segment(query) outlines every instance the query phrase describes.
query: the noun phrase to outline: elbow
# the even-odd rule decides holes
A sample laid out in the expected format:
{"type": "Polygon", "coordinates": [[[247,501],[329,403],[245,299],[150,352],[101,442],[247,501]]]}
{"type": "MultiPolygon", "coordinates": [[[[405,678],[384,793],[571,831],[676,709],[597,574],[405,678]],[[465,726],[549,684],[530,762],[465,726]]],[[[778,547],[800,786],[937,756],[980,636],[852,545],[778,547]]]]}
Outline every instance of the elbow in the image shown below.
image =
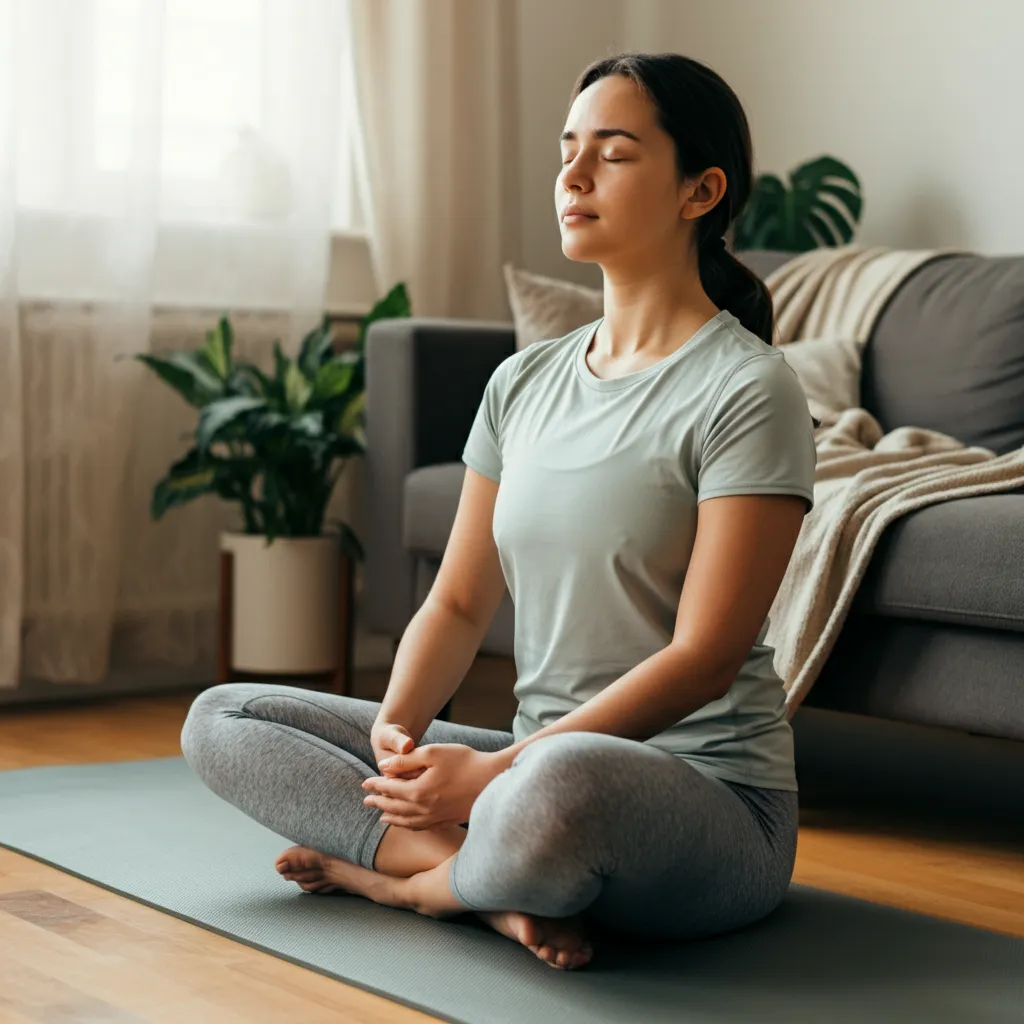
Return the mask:
{"type": "Polygon", "coordinates": [[[667,649],[676,660],[677,677],[688,681],[704,695],[707,703],[723,698],[729,691],[745,659],[739,658],[732,652],[721,654],[705,650],[694,649],[692,645],[673,642],[667,649]]]}

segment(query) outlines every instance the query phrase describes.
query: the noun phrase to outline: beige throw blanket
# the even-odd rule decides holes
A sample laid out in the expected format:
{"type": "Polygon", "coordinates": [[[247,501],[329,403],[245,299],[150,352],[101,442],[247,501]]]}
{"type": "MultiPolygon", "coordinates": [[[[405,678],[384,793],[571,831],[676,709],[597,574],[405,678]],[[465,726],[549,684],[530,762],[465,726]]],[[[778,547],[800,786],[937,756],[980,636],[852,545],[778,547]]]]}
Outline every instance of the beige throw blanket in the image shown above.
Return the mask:
{"type": "Polygon", "coordinates": [[[859,405],[860,353],[886,300],[913,269],[952,250],[907,251],[851,246],[813,251],[795,258],[765,279],[775,301],[780,346],[804,386],[811,412],[823,422],[816,430],[815,508],[806,516],[789,567],[770,611],[771,624],[765,641],[776,649],[775,666],[785,683],[787,718],[791,718],[818,676],[840,632],[879,537],[894,519],[935,502],[1024,487],[1024,448],[1001,456],[983,447],[967,447],[953,437],[910,425],[884,434],[876,419],[859,405]]]}

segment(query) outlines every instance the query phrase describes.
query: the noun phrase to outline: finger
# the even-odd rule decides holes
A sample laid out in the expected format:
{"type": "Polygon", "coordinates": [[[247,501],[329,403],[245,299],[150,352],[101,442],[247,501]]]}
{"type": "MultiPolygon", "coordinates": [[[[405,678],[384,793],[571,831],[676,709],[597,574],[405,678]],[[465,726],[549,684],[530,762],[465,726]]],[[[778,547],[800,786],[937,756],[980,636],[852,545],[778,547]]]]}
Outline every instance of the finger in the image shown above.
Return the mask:
{"type": "Polygon", "coordinates": [[[361,786],[365,791],[408,800],[415,800],[419,792],[417,787],[411,786],[415,780],[379,776],[365,779],[361,786]]]}
{"type": "MultiPolygon", "coordinates": [[[[388,783],[395,782],[407,783],[413,781],[421,775],[423,770],[415,770],[410,772],[369,777],[361,783],[361,788],[367,792],[386,791],[388,783]]],[[[400,790],[403,795],[408,795],[404,787],[400,790]]],[[[391,786],[391,792],[397,792],[395,788],[391,786]]]]}
{"type": "Polygon", "coordinates": [[[400,754],[405,753],[413,749],[415,745],[411,737],[405,729],[398,726],[392,725],[389,731],[387,744],[389,748],[400,754]]]}
{"type": "Polygon", "coordinates": [[[393,771],[389,769],[383,771],[375,778],[397,781],[411,781],[420,777],[426,770],[426,768],[421,767],[409,770],[397,771],[393,771]]]}
{"type": "Polygon", "coordinates": [[[379,807],[384,810],[393,810],[397,808],[407,809],[415,809],[418,814],[422,814],[425,809],[420,803],[415,796],[405,792],[393,793],[376,793],[369,793],[362,799],[362,803],[374,807],[379,807]]]}
{"type": "Polygon", "coordinates": [[[372,794],[363,799],[364,805],[376,807],[386,814],[395,814],[403,816],[420,816],[423,812],[423,808],[407,800],[372,794]]]}
{"type": "Polygon", "coordinates": [[[392,755],[378,762],[378,768],[381,772],[385,772],[389,775],[399,774],[418,769],[427,767],[421,754],[413,750],[413,753],[392,755]]]}

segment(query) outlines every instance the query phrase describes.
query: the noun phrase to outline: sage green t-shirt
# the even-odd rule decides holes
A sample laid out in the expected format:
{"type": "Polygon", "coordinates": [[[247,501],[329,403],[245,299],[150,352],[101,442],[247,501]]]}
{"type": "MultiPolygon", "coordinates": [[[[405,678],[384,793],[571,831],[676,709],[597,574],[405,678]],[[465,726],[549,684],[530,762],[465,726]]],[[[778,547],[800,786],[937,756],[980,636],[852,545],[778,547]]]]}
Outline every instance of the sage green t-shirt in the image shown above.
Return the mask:
{"type": "MultiPolygon", "coordinates": [[[[502,360],[489,379],[462,456],[466,465],[499,483],[492,532],[515,610],[516,713],[512,730],[516,741],[555,721],[671,642],[681,591],[695,537],[698,503],[708,497],[743,494],[795,494],[812,504],[816,458],[811,417],[801,385],[785,358],[724,309],[664,360],[614,379],[597,378],[584,358],[600,319],[559,339],[538,341],[502,360]]],[[[753,786],[796,791],[792,730],[785,717],[783,683],[773,667],[774,649],[763,643],[769,624],[767,619],[729,691],[645,742],[681,757],[712,776],[753,786]]]]}

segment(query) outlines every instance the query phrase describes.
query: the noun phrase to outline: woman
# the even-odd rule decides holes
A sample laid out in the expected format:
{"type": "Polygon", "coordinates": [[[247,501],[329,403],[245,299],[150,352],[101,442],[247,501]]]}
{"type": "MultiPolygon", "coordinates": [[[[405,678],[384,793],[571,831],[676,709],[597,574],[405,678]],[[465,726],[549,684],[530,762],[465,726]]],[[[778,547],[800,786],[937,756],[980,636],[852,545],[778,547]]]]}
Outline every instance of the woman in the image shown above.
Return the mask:
{"type": "Polygon", "coordinates": [[[812,501],[815,457],[811,418],[798,379],[772,344],[773,306],[764,285],[724,250],[723,235],[747,199],[753,174],[748,124],[734,92],[707,67],[677,54],[604,58],[586,69],[576,85],[561,142],[562,166],[554,191],[564,253],[569,259],[599,263],[604,274],[604,317],[562,338],[538,342],[504,359],[491,376],[465,448],[466,470],[460,504],[436,582],[402,637],[382,704],[289,687],[241,683],[216,686],[198,696],[183,727],[183,754],[210,788],[266,826],[301,843],[281,853],[276,870],[312,893],[339,889],[439,918],[471,911],[557,968],[580,967],[591,959],[596,932],[687,939],[742,927],[772,912],[787,891],[795,860],[798,808],[792,734],[784,712],[784,689],[765,641],[767,614],[812,501]],[[517,711],[511,734],[434,720],[465,675],[508,585],[516,606],[517,711]]]}

